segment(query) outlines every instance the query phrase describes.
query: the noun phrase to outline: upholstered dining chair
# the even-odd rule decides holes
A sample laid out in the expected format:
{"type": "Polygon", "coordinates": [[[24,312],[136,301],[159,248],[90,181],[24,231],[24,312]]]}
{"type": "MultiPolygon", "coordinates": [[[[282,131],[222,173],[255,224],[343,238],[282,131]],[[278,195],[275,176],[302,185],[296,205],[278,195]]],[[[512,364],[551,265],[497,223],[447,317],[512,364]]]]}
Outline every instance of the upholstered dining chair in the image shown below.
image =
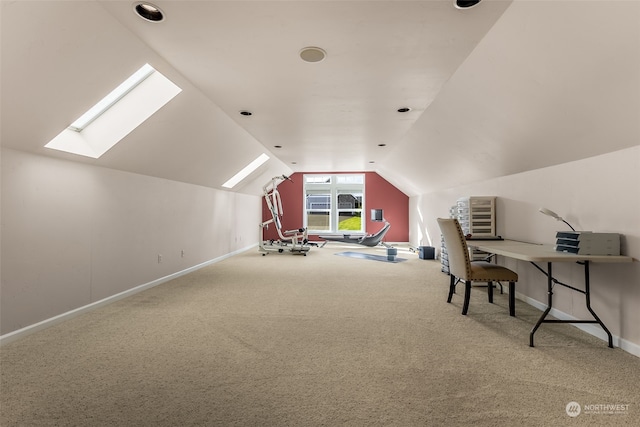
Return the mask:
{"type": "Polygon", "coordinates": [[[465,293],[462,314],[466,315],[468,311],[472,282],[487,282],[488,301],[493,304],[493,296],[494,282],[509,282],[509,316],[515,316],[515,284],[518,279],[517,273],[505,267],[483,261],[471,261],[466,239],[457,219],[438,218],[437,220],[443,236],[449,262],[450,282],[447,303],[451,302],[457,282],[462,280],[465,284],[465,293]]]}

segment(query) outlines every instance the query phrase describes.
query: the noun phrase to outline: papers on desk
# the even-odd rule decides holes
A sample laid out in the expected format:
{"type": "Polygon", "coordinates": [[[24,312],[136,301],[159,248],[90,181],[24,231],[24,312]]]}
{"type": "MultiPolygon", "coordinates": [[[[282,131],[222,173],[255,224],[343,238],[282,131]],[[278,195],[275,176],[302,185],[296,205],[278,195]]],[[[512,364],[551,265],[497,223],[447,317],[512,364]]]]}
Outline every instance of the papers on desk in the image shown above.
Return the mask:
{"type": "Polygon", "coordinates": [[[559,252],[566,252],[581,255],[620,255],[620,235],[616,233],[596,233],[585,231],[557,232],[555,250],[559,252]]]}

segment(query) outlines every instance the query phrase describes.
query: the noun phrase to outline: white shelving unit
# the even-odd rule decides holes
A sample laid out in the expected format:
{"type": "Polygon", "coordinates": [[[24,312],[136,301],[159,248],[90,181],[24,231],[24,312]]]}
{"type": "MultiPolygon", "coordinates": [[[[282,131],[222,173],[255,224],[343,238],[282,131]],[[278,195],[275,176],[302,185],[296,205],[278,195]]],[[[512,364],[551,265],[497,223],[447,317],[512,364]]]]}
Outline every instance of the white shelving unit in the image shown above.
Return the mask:
{"type": "MultiPolygon", "coordinates": [[[[449,263],[447,250],[444,241],[444,239],[441,234],[441,251],[440,255],[441,263],[441,271],[445,273],[449,274],[450,270],[449,269],[449,263]]],[[[449,217],[452,218],[457,218],[457,205],[455,205],[450,208],[449,217]]]]}
{"type": "MultiPolygon", "coordinates": [[[[450,218],[457,218],[465,235],[470,234],[476,236],[496,236],[496,216],[495,212],[496,196],[470,196],[457,199],[455,205],[450,208],[450,218]]],[[[449,267],[447,250],[444,243],[444,240],[441,235],[441,271],[448,274],[450,272],[449,267]]],[[[484,260],[489,254],[476,250],[470,250],[470,255],[472,260],[484,260]]]]}
{"type": "MultiPolygon", "coordinates": [[[[495,212],[496,196],[471,196],[458,199],[456,204],[457,208],[457,218],[465,235],[470,234],[474,236],[496,236],[496,216],[495,212]]],[[[481,251],[473,250],[470,255],[472,260],[477,260],[486,258],[487,254],[481,251]]]]}

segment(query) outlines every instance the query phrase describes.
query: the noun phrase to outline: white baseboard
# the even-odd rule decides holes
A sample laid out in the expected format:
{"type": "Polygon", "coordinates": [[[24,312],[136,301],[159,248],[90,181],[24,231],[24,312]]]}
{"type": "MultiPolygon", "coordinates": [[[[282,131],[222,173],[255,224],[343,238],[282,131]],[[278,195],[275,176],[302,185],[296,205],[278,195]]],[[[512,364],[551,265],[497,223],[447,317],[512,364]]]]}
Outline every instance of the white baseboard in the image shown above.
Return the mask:
{"type": "MultiPolygon", "coordinates": [[[[613,335],[613,345],[635,356],[640,357],[640,345],[621,338],[619,336],[613,335]]],[[[605,331],[597,324],[583,324],[577,323],[572,325],[583,331],[608,343],[608,337],[605,331]]],[[[547,306],[546,304],[529,297],[516,292],[516,297],[526,303],[542,311],[546,310],[547,306]]],[[[559,310],[552,308],[548,314],[560,320],[578,320],[577,318],[559,310]]]]}
{"type": "Polygon", "coordinates": [[[163,283],[213,264],[248,250],[257,246],[257,243],[199,264],[186,269],[135,287],[103,299],[39,322],[9,333],[0,336],[0,345],[6,344],[38,331],[42,330],[82,314],[114,302],[159,285],[163,283]]]}

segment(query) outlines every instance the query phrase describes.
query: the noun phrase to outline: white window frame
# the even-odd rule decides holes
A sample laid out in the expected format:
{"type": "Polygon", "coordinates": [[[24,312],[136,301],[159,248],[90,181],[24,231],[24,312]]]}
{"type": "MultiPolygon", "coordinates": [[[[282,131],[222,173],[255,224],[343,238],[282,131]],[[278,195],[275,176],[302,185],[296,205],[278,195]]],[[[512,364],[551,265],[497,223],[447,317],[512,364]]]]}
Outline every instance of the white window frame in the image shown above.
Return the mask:
{"type": "MultiPolygon", "coordinates": [[[[365,233],[366,223],[366,219],[364,215],[366,202],[365,195],[366,176],[363,172],[362,174],[303,174],[303,226],[307,228],[310,234],[345,234],[345,230],[338,230],[339,215],[340,211],[360,211],[361,223],[361,230],[349,230],[350,234],[354,234],[365,233]],[[316,212],[320,211],[329,212],[329,230],[319,230],[309,228],[308,220],[307,197],[308,191],[322,190],[330,195],[331,204],[329,209],[308,209],[316,212]],[[341,208],[338,204],[338,195],[345,193],[355,193],[362,193],[362,204],[361,208],[341,208]],[[330,177],[330,182],[307,182],[314,177],[330,177]],[[356,182],[360,179],[361,183],[356,182]]],[[[323,179],[319,181],[327,181],[323,179]]]]}

